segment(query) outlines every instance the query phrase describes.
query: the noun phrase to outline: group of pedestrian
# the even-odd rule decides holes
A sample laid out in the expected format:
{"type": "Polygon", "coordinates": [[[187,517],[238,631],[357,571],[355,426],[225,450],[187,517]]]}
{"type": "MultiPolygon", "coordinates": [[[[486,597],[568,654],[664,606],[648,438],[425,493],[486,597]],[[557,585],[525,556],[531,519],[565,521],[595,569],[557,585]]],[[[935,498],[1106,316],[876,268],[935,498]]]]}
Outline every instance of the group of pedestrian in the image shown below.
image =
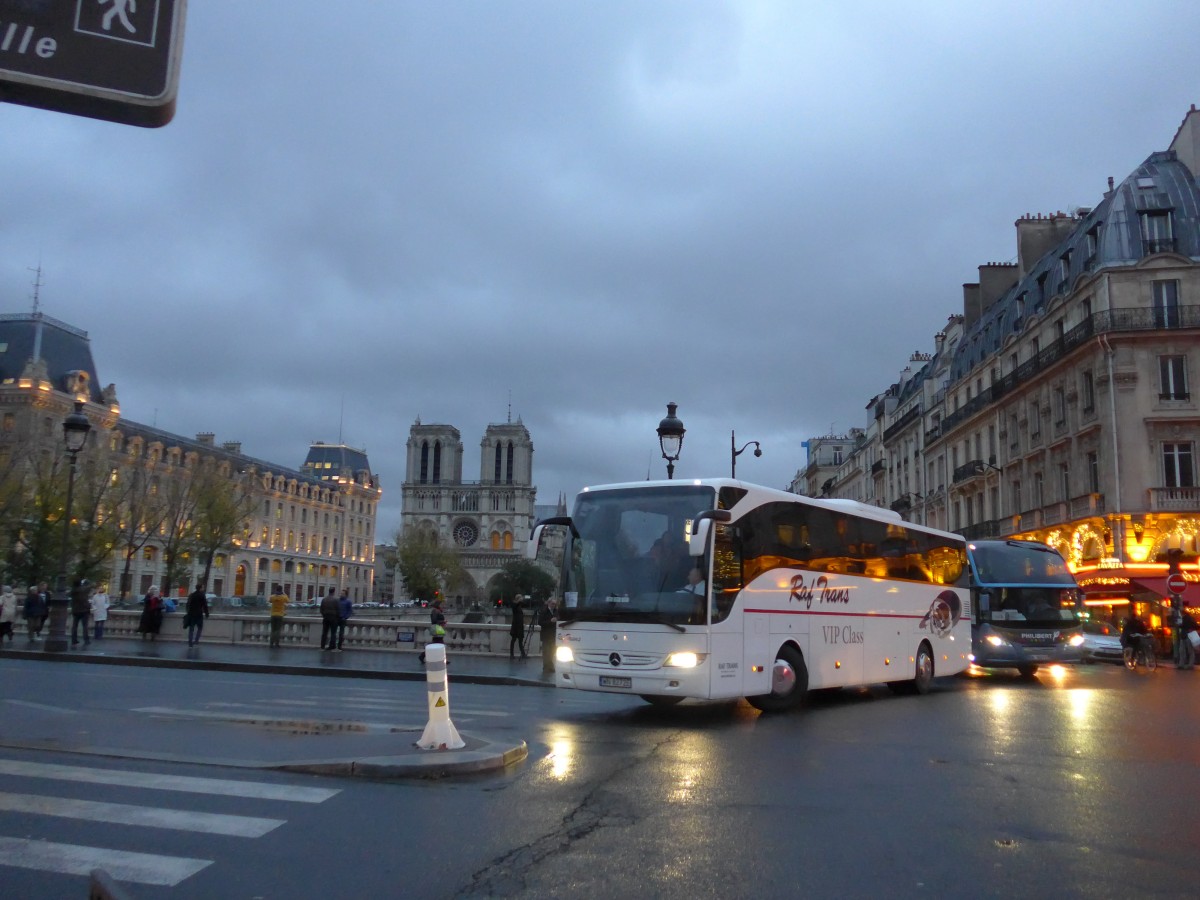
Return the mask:
{"type": "MultiPolygon", "coordinates": [[[[10,585],[0,586],[0,647],[6,637],[10,646],[15,639],[15,627],[19,616],[25,619],[28,639],[31,643],[40,641],[49,610],[50,596],[47,582],[42,582],[29,588],[22,603],[10,585]]],[[[97,590],[88,579],[76,579],[69,593],[70,612],[72,617],[71,634],[71,646],[77,646],[81,641],[88,646],[93,638],[102,639],[110,605],[106,590],[102,587],[97,590]]]]}
{"type": "Polygon", "coordinates": [[[340,597],[335,593],[335,588],[330,586],[319,607],[322,617],[321,649],[336,652],[342,652],[345,632],[348,621],[353,614],[353,604],[348,594],[348,589],[343,589],[340,597]]]}
{"type": "MultiPolygon", "coordinates": [[[[541,633],[541,645],[543,674],[553,674],[555,670],[555,654],[557,619],[557,611],[554,598],[550,596],[536,612],[535,622],[541,633]]],[[[518,650],[522,659],[528,659],[527,646],[529,637],[526,632],[524,606],[526,601],[524,595],[518,594],[511,604],[512,618],[510,625],[510,659],[514,659],[518,650]]]]}

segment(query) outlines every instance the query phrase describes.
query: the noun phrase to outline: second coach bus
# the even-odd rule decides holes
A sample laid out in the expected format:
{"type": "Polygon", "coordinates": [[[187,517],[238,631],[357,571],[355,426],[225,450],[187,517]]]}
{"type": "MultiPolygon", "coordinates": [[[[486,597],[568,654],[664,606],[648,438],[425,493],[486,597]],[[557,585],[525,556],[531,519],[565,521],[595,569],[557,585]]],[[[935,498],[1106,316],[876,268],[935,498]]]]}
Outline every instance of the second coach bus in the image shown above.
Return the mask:
{"type": "Polygon", "coordinates": [[[1033,676],[1041,665],[1078,663],[1080,659],[1084,640],[1079,615],[1079,593],[1077,584],[1062,556],[1046,544],[1021,540],[969,541],[967,548],[971,571],[972,602],[976,612],[972,626],[973,664],[986,668],[1014,668],[1027,677],[1033,676]]]}
{"type": "Polygon", "coordinates": [[[925,694],[934,677],[962,672],[969,664],[972,614],[965,540],[960,536],[908,523],[891,511],[847,501],[815,499],[727,479],[626,483],[585,489],[577,496],[572,515],[537,523],[527,551],[535,557],[545,527],[567,529],[561,574],[556,681],[562,688],[635,694],[657,705],[693,698],[708,700],[746,698],[757,708],[774,711],[797,706],[808,690],[884,682],[925,694]]]}

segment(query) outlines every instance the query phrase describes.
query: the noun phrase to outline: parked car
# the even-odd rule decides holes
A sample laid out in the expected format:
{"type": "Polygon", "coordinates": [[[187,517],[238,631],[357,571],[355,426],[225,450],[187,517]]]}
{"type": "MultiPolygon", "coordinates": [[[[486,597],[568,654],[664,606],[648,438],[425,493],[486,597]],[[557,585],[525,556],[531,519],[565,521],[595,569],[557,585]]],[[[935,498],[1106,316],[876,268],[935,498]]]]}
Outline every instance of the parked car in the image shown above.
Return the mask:
{"type": "Polygon", "coordinates": [[[1121,628],[1113,623],[1098,621],[1092,621],[1083,623],[1084,641],[1081,648],[1081,661],[1086,663],[1097,662],[1106,662],[1123,663],[1122,647],[1120,641],[1121,628]]]}

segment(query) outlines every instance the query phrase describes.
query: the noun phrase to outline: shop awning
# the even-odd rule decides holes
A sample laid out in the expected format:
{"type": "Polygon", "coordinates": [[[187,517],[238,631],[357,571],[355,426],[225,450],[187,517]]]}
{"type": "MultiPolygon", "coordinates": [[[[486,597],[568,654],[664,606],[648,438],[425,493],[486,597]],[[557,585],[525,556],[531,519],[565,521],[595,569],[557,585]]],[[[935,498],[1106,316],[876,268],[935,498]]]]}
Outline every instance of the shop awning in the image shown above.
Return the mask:
{"type": "MultiPolygon", "coordinates": [[[[1127,567],[1118,567],[1092,570],[1075,574],[1077,579],[1087,598],[1111,597],[1144,594],[1151,594],[1161,599],[1168,599],[1172,596],[1166,585],[1166,573],[1161,571],[1147,572],[1127,567]]],[[[1186,607],[1200,607],[1200,584],[1195,573],[1189,571],[1186,575],[1188,580],[1183,596],[1186,607]]]]}

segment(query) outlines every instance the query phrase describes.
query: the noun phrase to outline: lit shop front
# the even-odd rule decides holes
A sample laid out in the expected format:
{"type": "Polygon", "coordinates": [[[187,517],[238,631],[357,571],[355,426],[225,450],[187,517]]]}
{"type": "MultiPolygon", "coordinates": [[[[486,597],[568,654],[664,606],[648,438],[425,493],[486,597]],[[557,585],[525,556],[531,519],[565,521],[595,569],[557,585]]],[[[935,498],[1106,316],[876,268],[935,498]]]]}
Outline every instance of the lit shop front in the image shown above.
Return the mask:
{"type": "MultiPolygon", "coordinates": [[[[1158,638],[1160,652],[1170,652],[1173,636],[1172,619],[1172,595],[1167,586],[1168,566],[1150,563],[1113,566],[1082,566],[1073,573],[1084,594],[1084,604],[1092,621],[1109,621],[1121,626],[1133,608],[1158,638]]],[[[1186,585],[1183,595],[1185,609],[1200,620],[1200,567],[1185,564],[1181,569],[1186,585]]]]}

